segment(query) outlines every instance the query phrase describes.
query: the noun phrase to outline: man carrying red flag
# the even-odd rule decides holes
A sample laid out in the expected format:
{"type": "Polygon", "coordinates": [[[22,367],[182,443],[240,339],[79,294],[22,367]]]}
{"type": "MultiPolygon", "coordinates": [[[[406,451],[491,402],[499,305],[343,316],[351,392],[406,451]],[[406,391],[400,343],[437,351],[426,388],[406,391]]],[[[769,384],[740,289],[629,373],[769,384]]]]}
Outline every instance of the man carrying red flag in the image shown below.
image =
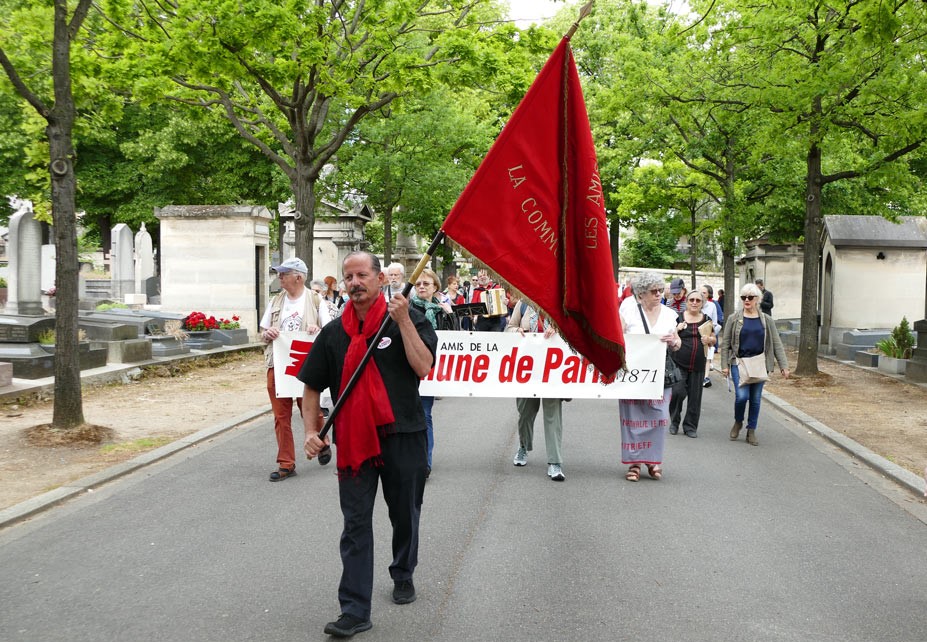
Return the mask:
{"type": "MultiPolygon", "coordinates": [[[[387,314],[393,321],[377,343],[372,358],[361,371],[354,392],[340,402],[337,435],[338,490],[344,523],[340,544],[343,571],[339,588],[340,618],[325,625],[324,633],[346,638],[372,627],[370,620],[374,565],[373,511],[379,481],[382,485],[393,530],[390,575],[394,582],[393,602],[406,605],[416,599],[413,575],[418,561],[419,523],[427,465],[426,423],[418,391],[419,381],[432,370],[438,337],[424,315],[411,307],[401,293],[393,295],[388,304],[380,291],[387,281],[376,256],[366,252],[351,252],[342,263],[344,282],[351,296],[340,318],[323,327],[298,376],[306,384],[303,399],[304,417],[314,417],[319,409],[319,393],[329,387],[335,396],[341,396],[387,314]]],[[[321,438],[317,424],[306,421],[305,426],[305,454],[312,460],[331,440],[321,438]]]]}
{"type": "Polygon", "coordinates": [[[590,128],[569,39],[565,37],[544,67],[446,219],[443,231],[546,313],[566,341],[608,376],[624,366],[624,345],[614,288],[613,272],[603,194],[590,128]],[[531,257],[533,270],[524,270],[525,256],[531,257]],[[490,227],[497,233],[485,234],[490,227]]]}

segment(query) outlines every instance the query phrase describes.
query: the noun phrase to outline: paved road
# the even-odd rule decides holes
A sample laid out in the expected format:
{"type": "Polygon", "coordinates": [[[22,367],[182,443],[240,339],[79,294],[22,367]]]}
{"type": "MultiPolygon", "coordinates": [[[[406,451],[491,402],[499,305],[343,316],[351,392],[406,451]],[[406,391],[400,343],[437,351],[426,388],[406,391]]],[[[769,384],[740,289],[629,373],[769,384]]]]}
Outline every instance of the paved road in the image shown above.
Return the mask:
{"type": "MultiPolygon", "coordinates": [[[[526,469],[511,466],[516,441],[514,404],[511,400],[443,399],[436,403],[437,445],[434,474],[426,489],[417,603],[400,607],[390,603],[388,520],[381,504],[377,514],[378,550],[372,631],[356,636],[360,640],[607,640],[921,642],[927,639],[927,531],[922,504],[767,406],[761,418],[760,447],[728,442],[731,395],[718,385],[706,392],[700,438],[669,437],[663,481],[625,482],[620,464],[615,404],[575,400],[565,405],[565,483],[547,480],[542,429],[526,469]]],[[[320,640],[324,623],[337,615],[339,513],[333,469],[303,462],[297,477],[275,485],[265,481],[274,455],[270,420],[264,417],[0,532],[0,639],[14,641],[175,640],[179,641],[320,640]]]]}

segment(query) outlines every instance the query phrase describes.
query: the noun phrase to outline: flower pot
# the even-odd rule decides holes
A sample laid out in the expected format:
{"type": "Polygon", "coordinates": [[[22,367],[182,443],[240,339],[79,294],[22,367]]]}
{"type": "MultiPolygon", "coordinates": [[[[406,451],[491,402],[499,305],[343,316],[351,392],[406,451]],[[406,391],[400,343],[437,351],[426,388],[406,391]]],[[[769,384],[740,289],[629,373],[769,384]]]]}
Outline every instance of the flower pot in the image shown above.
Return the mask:
{"type": "Polygon", "coordinates": [[[907,363],[907,359],[900,359],[882,355],[879,359],[878,368],[879,370],[888,374],[896,374],[900,375],[905,373],[907,363]]]}
{"type": "Polygon", "coordinates": [[[224,345],[243,345],[248,343],[248,330],[245,328],[239,328],[235,329],[217,329],[212,331],[212,339],[218,341],[224,345]]]}

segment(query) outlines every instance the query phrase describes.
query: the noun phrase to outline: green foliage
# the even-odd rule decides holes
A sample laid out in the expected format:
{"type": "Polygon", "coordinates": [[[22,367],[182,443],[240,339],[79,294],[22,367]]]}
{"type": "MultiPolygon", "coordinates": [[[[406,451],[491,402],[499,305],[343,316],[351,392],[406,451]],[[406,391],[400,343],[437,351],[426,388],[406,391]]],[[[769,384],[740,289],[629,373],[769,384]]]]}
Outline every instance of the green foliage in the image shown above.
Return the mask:
{"type": "Polygon", "coordinates": [[[4,277],[0,276],[0,288],[4,288],[8,287],[6,279],[4,277]]]}
{"type": "Polygon", "coordinates": [[[894,328],[890,336],[876,343],[876,348],[883,354],[890,357],[901,359],[908,359],[912,357],[913,350],[916,345],[916,338],[910,327],[908,320],[904,316],[899,325],[894,328]]]}
{"type": "Polygon", "coordinates": [[[107,311],[113,309],[127,309],[131,307],[123,303],[115,302],[109,302],[107,303],[101,303],[96,306],[95,310],[99,312],[107,311]]]}
{"type": "Polygon", "coordinates": [[[56,332],[54,328],[47,328],[40,331],[37,336],[38,343],[45,345],[54,345],[56,337],[56,332]]]}
{"type": "Polygon", "coordinates": [[[365,224],[365,237],[369,244],[368,250],[376,254],[382,254],[384,250],[384,230],[382,218],[378,218],[365,224]]]}
{"type": "Polygon", "coordinates": [[[637,228],[634,236],[624,241],[620,254],[621,265],[629,267],[639,267],[655,269],[672,269],[681,258],[677,248],[678,237],[668,228],[657,226],[647,226],[649,227],[637,228]]]}

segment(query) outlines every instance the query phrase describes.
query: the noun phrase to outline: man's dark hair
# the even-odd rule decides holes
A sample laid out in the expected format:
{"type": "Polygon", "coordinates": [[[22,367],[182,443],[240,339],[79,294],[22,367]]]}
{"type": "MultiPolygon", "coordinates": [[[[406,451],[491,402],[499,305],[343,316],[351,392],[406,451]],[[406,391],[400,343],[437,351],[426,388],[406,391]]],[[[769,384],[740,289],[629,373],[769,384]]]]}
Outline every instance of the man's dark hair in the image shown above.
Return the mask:
{"type": "Polygon", "coordinates": [[[354,256],[366,256],[369,260],[372,268],[378,275],[382,270],[379,258],[374,254],[366,251],[358,250],[357,251],[353,251],[346,255],[342,263],[343,264],[350,258],[354,256]]]}

